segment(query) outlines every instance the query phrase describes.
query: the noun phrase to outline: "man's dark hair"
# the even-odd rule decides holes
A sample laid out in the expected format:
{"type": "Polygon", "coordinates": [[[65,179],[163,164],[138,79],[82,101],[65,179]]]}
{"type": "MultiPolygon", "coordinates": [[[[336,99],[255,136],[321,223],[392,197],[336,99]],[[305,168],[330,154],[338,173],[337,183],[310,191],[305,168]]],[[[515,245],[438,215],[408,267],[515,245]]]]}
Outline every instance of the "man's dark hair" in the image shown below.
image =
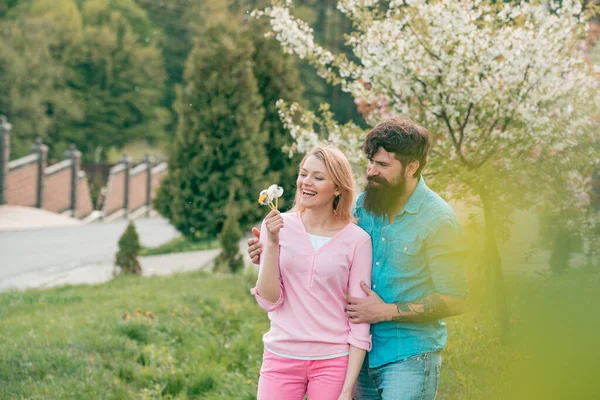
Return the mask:
{"type": "Polygon", "coordinates": [[[420,126],[408,118],[393,117],[377,125],[368,134],[362,149],[370,160],[381,147],[386,151],[395,153],[395,157],[400,161],[403,167],[414,161],[419,161],[419,167],[412,176],[419,177],[427,162],[428,153],[430,148],[430,136],[428,131],[424,127],[420,126]]]}

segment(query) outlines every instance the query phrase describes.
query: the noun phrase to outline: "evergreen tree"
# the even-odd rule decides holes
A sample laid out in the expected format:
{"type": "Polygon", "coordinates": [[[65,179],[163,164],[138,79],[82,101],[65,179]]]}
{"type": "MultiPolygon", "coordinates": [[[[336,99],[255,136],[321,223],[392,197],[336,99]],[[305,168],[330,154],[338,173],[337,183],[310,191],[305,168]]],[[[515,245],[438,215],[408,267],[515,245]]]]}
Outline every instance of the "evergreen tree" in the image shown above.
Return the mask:
{"type": "Polygon", "coordinates": [[[229,192],[235,181],[241,183],[235,199],[240,211],[240,225],[245,229],[259,219],[262,211],[256,202],[257,195],[266,185],[264,175],[268,162],[265,152],[266,134],[260,130],[264,111],[253,72],[252,57],[254,49],[250,40],[238,30],[224,26],[215,26],[204,32],[197,42],[187,62],[185,74],[185,87],[178,92],[177,108],[179,120],[177,135],[169,162],[169,177],[163,181],[161,199],[170,198],[171,202],[158,202],[159,211],[170,219],[173,225],[187,237],[193,239],[208,235],[215,236],[220,232],[226,216],[226,207],[229,192]]]}
{"type": "Polygon", "coordinates": [[[255,50],[253,58],[254,62],[253,71],[258,83],[258,88],[263,100],[263,106],[266,112],[262,125],[262,130],[268,133],[268,140],[266,144],[266,152],[269,162],[268,168],[269,172],[269,182],[278,184],[284,188],[283,207],[290,207],[294,199],[297,170],[301,157],[298,153],[292,157],[282,151],[282,147],[293,144],[293,139],[287,130],[283,127],[276,104],[279,99],[283,99],[288,102],[301,100],[302,89],[294,59],[288,55],[284,54],[280,44],[273,38],[264,37],[265,30],[262,24],[254,24],[251,30],[251,35],[254,39],[255,50]]]}
{"type": "Polygon", "coordinates": [[[234,273],[244,268],[244,264],[243,259],[240,253],[240,241],[242,236],[241,233],[238,220],[238,214],[232,190],[230,194],[230,199],[227,208],[227,217],[220,234],[219,233],[219,238],[222,251],[215,263],[218,268],[223,265],[228,267],[229,271],[234,273]]]}
{"type": "Polygon", "coordinates": [[[123,273],[128,274],[140,275],[142,272],[138,259],[139,252],[141,248],[138,234],[132,221],[130,221],[126,229],[119,240],[118,245],[118,251],[115,260],[115,264],[120,267],[123,273]]]}
{"type": "Polygon", "coordinates": [[[81,6],[84,28],[81,39],[69,57],[68,66],[73,72],[67,84],[74,88],[76,100],[85,109],[82,121],[57,127],[56,134],[60,139],[75,143],[85,156],[93,157],[93,150],[101,149],[103,154],[112,147],[121,148],[126,144],[136,140],[157,141],[164,135],[164,127],[168,121],[168,111],[161,107],[166,77],[161,52],[151,40],[151,24],[144,12],[131,0],[122,0],[110,2],[99,0],[88,0],[81,6]]]}
{"type": "Polygon", "coordinates": [[[228,12],[227,1],[219,0],[171,0],[167,2],[150,0],[134,0],[138,5],[145,10],[154,27],[156,40],[161,49],[168,78],[167,84],[162,103],[164,107],[168,108],[170,113],[169,122],[165,129],[170,138],[175,136],[177,125],[177,116],[174,106],[176,98],[176,87],[182,84],[186,59],[187,59],[197,36],[206,29],[212,26],[230,21],[230,16],[228,12]]]}
{"type": "Polygon", "coordinates": [[[72,104],[68,88],[62,83],[66,70],[55,55],[57,50],[77,34],[81,27],[78,20],[79,14],[76,6],[73,1],[65,1],[54,5],[51,11],[42,9],[49,4],[49,0],[32,0],[34,1],[10,2],[0,5],[0,94],[0,113],[5,114],[14,126],[14,134],[11,141],[11,158],[17,158],[27,154],[32,143],[38,135],[48,141],[48,135],[55,117],[59,115],[74,119],[78,119],[79,109],[77,104],[72,104]]]}
{"type": "Polygon", "coordinates": [[[164,94],[165,73],[161,53],[152,40],[153,28],[144,11],[131,0],[114,0],[109,2],[101,0],[23,0],[0,7],[0,41],[2,51],[0,92],[4,94],[0,100],[0,111],[7,115],[14,126],[15,133],[11,153],[15,158],[26,154],[35,137],[40,136],[50,145],[50,158],[61,158],[69,143],[75,143],[85,158],[93,158],[93,150],[100,149],[105,152],[112,147],[119,148],[135,140],[153,141],[161,138],[168,118],[167,110],[159,106],[164,94]]]}

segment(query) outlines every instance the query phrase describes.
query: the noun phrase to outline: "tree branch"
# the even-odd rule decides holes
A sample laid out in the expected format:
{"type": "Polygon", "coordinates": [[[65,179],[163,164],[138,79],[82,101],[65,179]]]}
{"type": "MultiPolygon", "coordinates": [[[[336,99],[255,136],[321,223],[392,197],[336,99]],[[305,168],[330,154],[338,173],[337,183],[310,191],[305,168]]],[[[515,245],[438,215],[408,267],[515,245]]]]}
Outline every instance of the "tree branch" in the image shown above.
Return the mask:
{"type": "Polygon", "coordinates": [[[412,27],[410,23],[407,23],[406,25],[417,39],[419,43],[425,50],[430,56],[439,61],[441,60],[441,58],[428,48],[422,41],[420,37],[417,33],[412,27]]]}
{"type": "Polygon", "coordinates": [[[468,168],[472,168],[473,166],[464,156],[464,155],[458,141],[457,140],[449,118],[445,110],[446,109],[442,109],[442,113],[441,115],[442,119],[445,123],[448,129],[458,155],[460,159],[468,168]]]}
{"type": "Polygon", "coordinates": [[[470,116],[471,112],[473,108],[474,104],[473,102],[470,102],[467,113],[463,122],[460,126],[459,132],[460,132],[459,146],[463,146],[462,145],[464,138],[464,132],[470,116]]]}

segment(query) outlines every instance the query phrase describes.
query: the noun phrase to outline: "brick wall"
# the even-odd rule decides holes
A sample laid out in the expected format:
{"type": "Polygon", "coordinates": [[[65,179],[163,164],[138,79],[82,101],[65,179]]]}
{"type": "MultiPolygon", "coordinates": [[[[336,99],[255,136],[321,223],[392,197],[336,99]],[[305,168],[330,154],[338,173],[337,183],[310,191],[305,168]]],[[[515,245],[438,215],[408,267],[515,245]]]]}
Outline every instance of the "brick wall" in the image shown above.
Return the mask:
{"type": "Polygon", "coordinates": [[[129,210],[134,211],[139,208],[146,204],[146,193],[147,175],[147,171],[145,167],[140,171],[136,171],[137,173],[131,175],[129,182],[129,210]]]}
{"type": "Polygon", "coordinates": [[[107,216],[114,212],[119,210],[123,208],[124,204],[124,180],[125,178],[124,169],[121,169],[116,172],[111,173],[108,180],[106,196],[104,203],[104,215],[107,216]]]}
{"type": "Polygon", "coordinates": [[[71,208],[71,195],[70,191],[71,179],[71,167],[69,163],[66,163],[64,168],[62,168],[55,172],[50,174],[46,174],[44,184],[44,195],[43,208],[49,211],[61,213],[71,208]]]}
{"type": "MultiPolygon", "coordinates": [[[[51,212],[62,213],[71,209],[71,176],[73,169],[73,162],[79,165],[79,152],[73,148],[68,153],[65,160],[48,167],[42,166],[44,170],[42,181],[43,192],[41,198],[43,208],[51,212]]],[[[39,154],[31,154],[7,164],[6,193],[6,204],[35,207],[37,202],[39,154]]],[[[108,216],[124,208],[125,164],[119,164],[111,168],[107,185],[105,189],[102,210],[104,216],[108,216]]],[[[129,211],[136,211],[147,204],[148,167],[151,159],[144,159],[140,164],[130,169],[128,194],[129,204],[129,211]]],[[[76,189],[77,203],[76,217],[84,218],[90,215],[94,209],[89,190],[89,184],[85,172],[79,170],[76,189]]],[[[154,199],[162,179],[167,173],[167,164],[164,162],[151,168],[150,191],[150,197],[154,199]]],[[[40,141],[39,146],[44,146],[40,141]]]]}
{"type": "Polygon", "coordinates": [[[94,209],[90,193],[87,176],[84,171],[80,171],[79,176],[77,182],[77,218],[84,218],[91,214],[94,209]]]}
{"type": "Polygon", "coordinates": [[[37,159],[30,163],[11,169],[9,168],[6,185],[6,202],[10,205],[17,205],[35,207],[37,198],[37,186],[38,172],[37,159]]]}

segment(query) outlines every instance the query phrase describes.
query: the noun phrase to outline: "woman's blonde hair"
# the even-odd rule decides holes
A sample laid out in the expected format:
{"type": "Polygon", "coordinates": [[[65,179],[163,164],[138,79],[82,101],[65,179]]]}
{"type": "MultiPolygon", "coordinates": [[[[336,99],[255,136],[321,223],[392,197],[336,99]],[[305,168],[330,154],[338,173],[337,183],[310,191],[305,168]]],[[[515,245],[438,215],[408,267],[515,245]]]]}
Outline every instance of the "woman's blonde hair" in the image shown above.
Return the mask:
{"type": "MultiPolygon", "coordinates": [[[[299,164],[299,170],[302,169],[308,157],[315,156],[324,163],[327,171],[340,193],[333,203],[333,210],[336,217],[344,221],[353,221],[352,210],[354,202],[354,184],[351,167],[347,158],[339,149],[328,146],[317,146],[307,153],[299,164]]],[[[295,201],[291,211],[297,211],[301,212],[305,209],[300,206],[300,201],[301,193],[298,187],[296,191],[295,201]]]]}

